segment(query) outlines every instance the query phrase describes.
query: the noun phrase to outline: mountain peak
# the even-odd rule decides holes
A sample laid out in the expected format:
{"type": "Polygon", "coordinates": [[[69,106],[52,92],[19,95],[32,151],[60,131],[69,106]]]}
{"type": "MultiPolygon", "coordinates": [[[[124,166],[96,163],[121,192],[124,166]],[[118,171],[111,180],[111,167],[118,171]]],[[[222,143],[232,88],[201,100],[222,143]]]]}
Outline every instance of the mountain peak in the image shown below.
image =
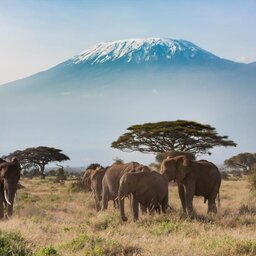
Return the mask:
{"type": "Polygon", "coordinates": [[[177,59],[181,62],[193,60],[210,60],[219,59],[218,57],[206,51],[192,43],[188,41],[183,40],[179,40],[167,38],[147,38],[145,39],[132,39],[122,40],[107,42],[103,42],[96,45],[70,60],[72,64],[82,64],[86,63],[93,64],[100,64],[112,62],[140,64],[143,63],[166,62],[170,62],[177,59]]]}

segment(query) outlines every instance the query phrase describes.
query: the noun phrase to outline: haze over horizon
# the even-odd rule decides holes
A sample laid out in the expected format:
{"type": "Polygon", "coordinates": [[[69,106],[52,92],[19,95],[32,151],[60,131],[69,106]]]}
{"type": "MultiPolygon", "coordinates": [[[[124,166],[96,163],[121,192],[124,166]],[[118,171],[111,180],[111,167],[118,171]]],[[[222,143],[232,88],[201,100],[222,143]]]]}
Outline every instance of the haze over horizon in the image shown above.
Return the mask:
{"type": "MultiPolygon", "coordinates": [[[[154,76],[137,80],[124,75],[126,79],[116,80],[111,76],[88,81],[96,81],[93,88],[83,93],[63,89],[57,98],[45,97],[23,98],[17,94],[16,105],[12,105],[4,98],[0,104],[4,115],[10,122],[5,123],[1,137],[0,154],[4,155],[14,150],[38,145],[53,146],[63,149],[65,153],[73,155],[71,165],[85,165],[97,160],[108,165],[115,156],[128,160],[142,161],[148,163],[154,160],[153,155],[149,156],[138,153],[124,153],[110,148],[110,143],[125,132],[126,128],[132,124],[166,120],[187,119],[209,124],[215,127],[220,135],[227,135],[238,143],[238,149],[215,149],[212,156],[202,156],[220,165],[226,157],[242,151],[253,151],[255,147],[251,139],[246,138],[254,133],[248,122],[254,125],[256,121],[253,111],[254,80],[247,79],[245,84],[239,89],[239,79],[226,81],[227,77],[222,81],[220,77],[199,78],[188,73],[187,82],[169,75],[164,75],[162,80],[159,73],[154,76]],[[140,89],[129,108],[122,102],[113,97],[118,95],[117,86],[121,80],[122,87],[128,89],[132,83],[136,86],[126,93],[132,95],[136,88],[140,89]],[[175,99],[168,100],[168,92],[175,93],[175,99]],[[11,122],[11,116],[17,117],[17,127],[11,122]],[[184,94],[187,83],[192,89],[184,94]],[[135,84],[148,86],[146,91],[135,84]],[[145,101],[139,100],[139,95],[144,97],[145,101]],[[45,122],[39,123],[41,116],[45,122]],[[252,117],[247,116],[249,110],[252,117]],[[193,88],[197,83],[199,88],[193,88]],[[170,89],[167,85],[175,86],[170,89]],[[40,118],[34,117],[39,113],[40,118]],[[233,83],[235,87],[230,87],[233,83]]],[[[0,50],[2,57],[0,61],[0,84],[20,79],[50,68],[73,57],[98,43],[129,38],[146,38],[151,37],[182,39],[190,41],[207,51],[222,58],[245,63],[256,61],[255,41],[256,35],[252,32],[256,21],[254,12],[256,5],[255,1],[234,1],[207,3],[200,1],[189,2],[159,1],[156,5],[155,1],[109,1],[107,5],[105,1],[88,1],[78,2],[62,1],[29,1],[22,4],[17,1],[0,3],[0,31],[4,38],[0,42],[0,50]]],[[[54,79],[48,86],[61,84],[54,79]]],[[[78,80],[75,84],[84,84],[78,80]]],[[[33,86],[33,80],[29,80],[33,86]]]]}

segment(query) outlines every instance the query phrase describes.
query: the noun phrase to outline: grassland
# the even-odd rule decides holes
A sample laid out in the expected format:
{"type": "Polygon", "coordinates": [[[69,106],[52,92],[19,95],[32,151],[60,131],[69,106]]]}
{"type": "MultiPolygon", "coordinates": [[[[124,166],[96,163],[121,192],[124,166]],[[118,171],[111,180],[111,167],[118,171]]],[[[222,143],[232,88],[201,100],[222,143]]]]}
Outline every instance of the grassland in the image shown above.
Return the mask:
{"type": "MultiPolygon", "coordinates": [[[[185,218],[180,211],[180,204],[177,193],[177,189],[174,185],[170,185],[170,204],[173,208],[167,215],[141,216],[138,222],[133,223],[130,215],[128,223],[122,223],[119,218],[118,210],[114,210],[111,203],[108,211],[96,213],[93,200],[89,192],[72,192],[70,188],[73,181],[67,181],[64,185],[48,180],[32,179],[22,179],[21,184],[25,187],[19,191],[19,206],[15,208],[14,217],[10,220],[0,222],[0,245],[12,248],[8,250],[17,251],[17,254],[8,254],[0,249],[0,255],[34,255],[38,256],[49,255],[77,256],[88,255],[156,255],[160,256],[171,255],[256,255],[256,195],[251,191],[246,177],[238,180],[223,181],[221,188],[221,206],[217,216],[206,216],[206,206],[201,198],[195,198],[194,205],[199,217],[192,219],[185,218]]],[[[127,201],[127,213],[130,211],[127,201]]]]}

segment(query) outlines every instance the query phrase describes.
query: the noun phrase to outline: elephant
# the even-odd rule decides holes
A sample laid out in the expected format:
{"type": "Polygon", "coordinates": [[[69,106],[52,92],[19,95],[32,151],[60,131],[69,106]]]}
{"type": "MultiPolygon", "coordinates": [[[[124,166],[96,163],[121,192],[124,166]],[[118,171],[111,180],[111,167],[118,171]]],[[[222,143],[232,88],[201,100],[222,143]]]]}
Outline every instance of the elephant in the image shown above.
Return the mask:
{"type": "Polygon", "coordinates": [[[217,214],[217,209],[216,205],[215,200],[218,194],[218,202],[219,200],[219,191],[221,183],[221,175],[217,167],[212,163],[208,161],[204,160],[197,161],[188,159],[184,156],[179,156],[170,158],[163,161],[160,169],[160,173],[166,177],[168,181],[172,180],[177,181],[178,186],[178,190],[180,199],[184,213],[191,215],[193,214],[193,196],[203,196],[205,200],[204,201],[205,203],[208,199],[208,213],[212,212],[217,214]]]}
{"type": "Polygon", "coordinates": [[[102,199],[102,181],[105,174],[107,168],[100,167],[102,168],[98,168],[91,173],[91,189],[94,196],[95,203],[95,207],[97,212],[100,210],[100,202],[102,199]]]}
{"type": "Polygon", "coordinates": [[[166,178],[157,172],[153,171],[149,172],[137,172],[127,173],[123,175],[120,181],[120,185],[118,193],[118,199],[120,207],[120,216],[123,221],[127,221],[127,217],[125,215],[124,202],[124,198],[130,194],[132,194],[132,205],[133,219],[135,222],[138,218],[139,213],[138,208],[139,203],[147,209],[148,209],[151,214],[155,211],[165,213],[168,206],[168,182],[166,178]]]}
{"type": "Polygon", "coordinates": [[[87,169],[84,174],[82,178],[82,183],[86,189],[87,188],[90,192],[91,190],[91,175],[94,170],[95,169],[87,169]]]}
{"type": "Polygon", "coordinates": [[[118,192],[120,180],[122,176],[126,173],[139,171],[140,172],[148,172],[151,170],[146,166],[142,165],[136,162],[131,162],[129,163],[121,164],[117,164],[115,163],[112,165],[107,169],[102,181],[102,199],[103,201],[102,210],[106,210],[108,207],[108,201],[111,200],[116,200],[118,196],[118,192]]]}
{"type": "Polygon", "coordinates": [[[12,216],[13,212],[13,205],[15,196],[17,189],[18,184],[20,177],[21,171],[21,167],[18,160],[14,157],[11,161],[12,162],[7,162],[2,159],[1,158],[0,165],[0,219],[4,219],[4,206],[6,207],[7,211],[7,217],[9,218],[12,216]]]}

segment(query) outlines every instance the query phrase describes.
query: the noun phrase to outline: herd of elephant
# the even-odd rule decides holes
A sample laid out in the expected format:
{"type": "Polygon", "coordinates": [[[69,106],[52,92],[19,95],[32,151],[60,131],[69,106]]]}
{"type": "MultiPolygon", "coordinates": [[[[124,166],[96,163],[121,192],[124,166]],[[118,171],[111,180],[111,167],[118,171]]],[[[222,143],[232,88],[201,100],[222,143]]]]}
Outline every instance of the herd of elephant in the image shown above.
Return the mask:
{"type": "MultiPolygon", "coordinates": [[[[108,209],[108,202],[112,200],[115,208],[119,207],[121,219],[127,221],[125,213],[124,202],[125,197],[130,196],[134,222],[139,218],[139,205],[141,211],[151,213],[156,212],[161,213],[165,213],[168,207],[168,183],[172,180],[177,182],[179,195],[182,207],[184,212],[189,215],[193,215],[193,196],[203,196],[205,201],[208,201],[208,212],[217,213],[216,198],[219,192],[221,181],[221,175],[217,167],[212,163],[205,160],[196,161],[188,159],[185,155],[164,159],[161,165],[160,172],[153,171],[147,166],[134,162],[123,164],[114,164],[107,168],[99,167],[95,169],[87,169],[83,177],[84,182],[91,188],[95,201],[96,211],[108,209]],[[102,206],[100,205],[102,200],[102,206]]],[[[17,189],[21,171],[21,167],[17,159],[13,158],[10,162],[0,159],[0,219],[4,219],[4,206],[6,209],[7,218],[12,217],[14,200],[17,189]]]]}
{"type": "Polygon", "coordinates": [[[197,161],[188,159],[186,156],[169,157],[162,162],[160,172],[153,171],[147,166],[134,162],[122,164],[115,163],[108,168],[98,167],[95,169],[87,169],[83,177],[83,181],[92,191],[95,201],[96,211],[108,209],[108,202],[112,200],[115,208],[119,207],[120,212],[120,216],[123,221],[127,221],[124,204],[124,199],[129,196],[131,201],[130,203],[133,215],[133,220],[136,221],[139,216],[139,206],[142,213],[148,212],[151,214],[155,211],[159,213],[165,213],[169,206],[168,201],[168,183],[172,180],[177,182],[179,195],[183,211],[191,217],[193,214],[193,196],[204,196],[204,202],[208,202],[208,212],[217,213],[216,201],[217,195],[219,201],[219,191],[221,183],[221,175],[217,167],[211,162],[204,160],[197,161]]]}

